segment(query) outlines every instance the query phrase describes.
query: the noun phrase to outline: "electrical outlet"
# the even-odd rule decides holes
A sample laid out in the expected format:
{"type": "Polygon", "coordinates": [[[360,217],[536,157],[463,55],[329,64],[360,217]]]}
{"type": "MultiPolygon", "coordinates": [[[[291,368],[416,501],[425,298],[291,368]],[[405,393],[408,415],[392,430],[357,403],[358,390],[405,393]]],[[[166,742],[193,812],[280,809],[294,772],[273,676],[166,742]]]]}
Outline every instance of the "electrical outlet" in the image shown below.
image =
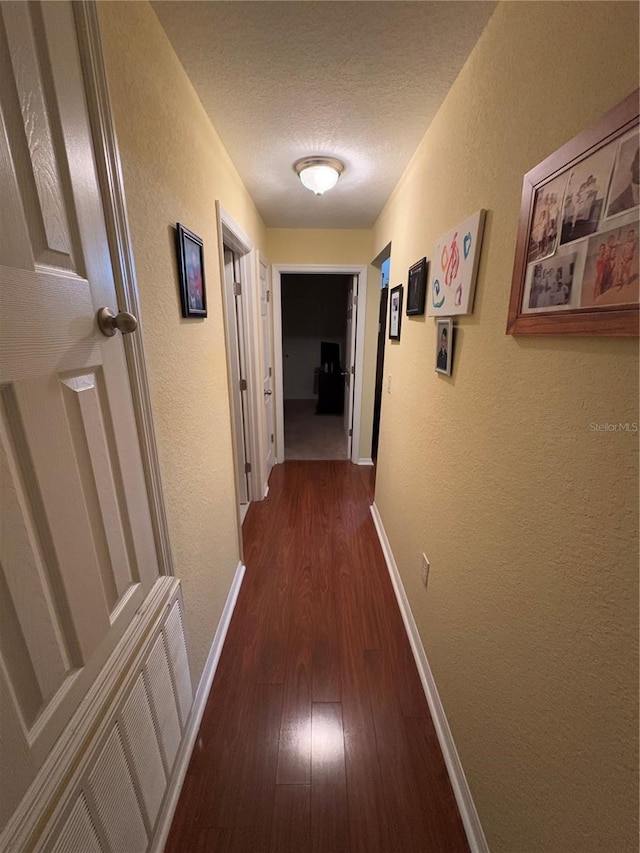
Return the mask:
{"type": "Polygon", "coordinates": [[[391,394],[391,378],[392,380],[391,374],[388,374],[387,389],[388,394],[391,394]]]}
{"type": "Polygon", "coordinates": [[[430,567],[430,563],[426,555],[423,553],[422,558],[421,575],[423,584],[427,587],[428,578],[430,567]]]}

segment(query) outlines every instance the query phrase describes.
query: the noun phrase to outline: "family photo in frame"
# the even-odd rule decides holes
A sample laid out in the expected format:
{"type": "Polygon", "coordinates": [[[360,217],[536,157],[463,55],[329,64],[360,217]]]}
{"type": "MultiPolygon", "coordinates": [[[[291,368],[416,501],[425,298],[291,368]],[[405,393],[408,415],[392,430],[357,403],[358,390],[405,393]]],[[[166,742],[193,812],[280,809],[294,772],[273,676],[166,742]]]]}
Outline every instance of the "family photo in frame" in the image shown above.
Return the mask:
{"type": "Polygon", "coordinates": [[[638,94],[637,90],[596,122],[528,173],[524,179],[507,329],[507,334],[592,334],[637,336],[640,296],[639,244],[640,152],[638,94]]]}
{"type": "Polygon", "coordinates": [[[444,375],[450,376],[452,369],[453,335],[453,324],[451,318],[440,318],[436,320],[436,340],[435,371],[444,375]]]}
{"type": "Polygon", "coordinates": [[[403,299],[403,285],[398,285],[390,290],[389,299],[389,340],[400,341],[400,336],[403,299]]]}

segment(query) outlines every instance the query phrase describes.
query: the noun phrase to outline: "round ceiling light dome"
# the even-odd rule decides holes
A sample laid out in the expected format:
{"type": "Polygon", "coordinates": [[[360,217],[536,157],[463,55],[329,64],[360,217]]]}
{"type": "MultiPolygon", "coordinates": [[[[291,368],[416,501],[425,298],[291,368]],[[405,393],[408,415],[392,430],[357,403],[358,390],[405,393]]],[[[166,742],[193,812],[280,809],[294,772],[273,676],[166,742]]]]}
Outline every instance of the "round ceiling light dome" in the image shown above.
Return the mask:
{"type": "Polygon", "coordinates": [[[305,187],[317,195],[321,195],[328,190],[335,186],[345,167],[341,161],[335,158],[325,157],[308,157],[297,161],[293,167],[305,187]]]}

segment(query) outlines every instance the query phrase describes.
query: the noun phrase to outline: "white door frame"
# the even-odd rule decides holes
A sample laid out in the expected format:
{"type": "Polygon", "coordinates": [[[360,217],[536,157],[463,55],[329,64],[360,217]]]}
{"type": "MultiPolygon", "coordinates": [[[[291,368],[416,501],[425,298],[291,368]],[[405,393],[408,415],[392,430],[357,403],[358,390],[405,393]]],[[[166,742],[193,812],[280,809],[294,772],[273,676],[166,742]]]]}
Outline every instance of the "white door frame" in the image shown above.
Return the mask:
{"type": "Polygon", "coordinates": [[[249,474],[245,465],[250,459],[250,447],[248,383],[242,389],[242,382],[247,376],[247,355],[245,343],[245,327],[244,318],[246,294],[242,294],[243,285],[246,292],[241,261],[242,255],[232,249],[227,244],[223,244],[222,249],[224,261],[224,277],[222,281],[228,386],[228,393],[230,400],[230,411],[236,492],[237,501],[241,509],[241,514],[248,509],[249,497],[249,474]],[[240,285],[240,294],[235,290],[240,285]]]}
{"type": "Polygon", "coordinates": [[[268,343],[269,351],[270,365],[260,363],[260,372],[263,382],[261,389],[264,395],[264,378],[267,368],[271,367],[269,390],[271,394],[271,403],[273,443],[268,428],[268,420],[266,416],[266,407],[264,397],[262,400],[261,411],[263,415],[261,425],[261,459],[263,467],[262,495],[266,497],[269,489],[268,482],[270,474],[270,467],[268,463],[270,450],[272,451],[271,465],[275,464],[276,460],[275,433],[275,405],[273,393],[274,381],[273,373],[275,369],[273,344],[274,334],[273,303],[273,287],[271,281],[271,267],[267,260],[261,252],[257,252],[257,266],[256,279],[259,290],[258,301],[262,313],[262,301],[260,268],[263,267],[265,271],[267,288],[266,321],[268,332],[268,342],[261,338],[264,333],[264,322],[260,322],[261,343],[259,350],[263,360],[268,343]]]}
{"type": "Polygon", "coordinates": [[[276,462],[283,462],[285,458],[284,451],[284,413],[283,380],[282,321],[281,274],[303,274],[358,275],[358,296],[355,319],[356,325],[354,405],[352,436],[351,461],[357,464],[359,459],[364,357],[365,327],[367,288],[367,266],[356,265],[278,264],[272,266],[273,306],[274,338],[274,367],[276,388],[274,410],[276,421],[276,462]]]}
{"type": "MultiPolygon", "coordinates": [[[[247,409],[249,445],[247,449],[251,470],[247,478],[249,502],[261,500],[263,496],[262,484],[264,480],[264,458],[261,451],[262,413],[258,396],[261,384],[259,365],[260,361],[259,332],[256,314],[256,301],[257,253],[251,240],[235,221],[218,199],[216,205],[222,290],[225,312],[225,328],[228,372],[229,382],[235,381],[231,373],[231,365],[229,359],[229,330],[227,321],[229,297],[224,282],[224,245],[237,252],[243,286],[243,316],[246,350],[247,372],[247,409]]],[[[235,429],[232,429],[235,456],[236,452],[235,429]]],[[[232,418],[234,418],[233,401],[230,399],[232,418]]]]}
{"type": "MultiPolygon", "coordinates": [[[[75,20],[94,144],[97,171],[102,189],[102,198],[119,310],[134,314],[142,327],[142,320],[132,245],[128,221],[122,169],[114,121],[111,109],[96,6],[92,1],[75,4],[75,20]]],[[[124,345],[152,521],[160,575],[175,575],[154,424],[142,334],[123,335],[124,345]]]]}
{"type": "Polygon", "coordinates": [[[353,437],[355,366],[355,341],[357,330],[357,301],[359,289],[359,277],[355,274],[351,279],[347,293],[348,299],[344,362],[344,367],[347,374],[345,378],[344,409],[348,458],[351,458],[354,436],[353,437]],[[354,373],[351,372],[354,367],[354,373]]]}

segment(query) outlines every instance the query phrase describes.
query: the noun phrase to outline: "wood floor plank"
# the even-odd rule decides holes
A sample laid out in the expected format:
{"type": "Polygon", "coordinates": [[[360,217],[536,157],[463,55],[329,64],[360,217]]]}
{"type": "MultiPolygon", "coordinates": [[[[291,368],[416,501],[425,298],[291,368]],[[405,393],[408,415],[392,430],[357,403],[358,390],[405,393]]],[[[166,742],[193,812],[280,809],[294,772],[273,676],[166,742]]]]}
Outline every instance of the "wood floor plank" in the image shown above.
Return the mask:
{"type": "Polygon", "coordinates": [[[446,826],[442,827],[441,816],[437,810],[430,811],[424,797],[429,791],[422,778],[426,768],[433,759],[432,755],[426,763],[414,761],[413,756],[421,744],[409,740],[406,726],[394,689],[395,681],[389,658],[383,651],[365,652],[369,682],[369,689],[375,728],[378,757],[382,776],[385,781],[384,793],[392,842],[404,853],[419,853],[424,850],[441,849],[443,844],[453,843],[451,850],[466,851],[467,847],[455,847],[457,839],[448,839],[446,826]]]}
{"type": "Polygon", "coordinates": [[[369,509],[373,494],[374,469],[338,462],[288,462],[273,468],[267,500],[251,505],[243,526],[245,574],[166,846],[167,853],[207,850],[213,853],[306,853],[311,850],[335,853],[457,853],[467,850],[465,837],[369,509]]]}
{"type": "Polygon", "coordinates": [[[350,850],[354,853],[387,853],[392,849],[388,826],[383,781],[378,760],[375,729],[368,690],[368,683],[363,651],[346,645],[344,636],[341,640],[343,648],[343,723],[345,742],[345,757],[350,828],[350,850]]]}
{"type": "Polygon", "coordinates": [[[270,853],[311,853],[311,785],[277,785],[270,846],[270,853]]]}
{"type": "Polygon", "coordinates": [[[342,712],[340,703],[314,703],[312,714],[311,836],[313,853],[332,853],[349,849],[349,826],[342,712]]]}
{"type": "Polygon", "coordinates": [[[404,723],[410,748],[410,758],[418,784],[420,799],[424,806],[426,818],[431,830],[428,837],[429,849],[436,853],[468,853],[469,849],[445,763],[440,751],[436,732],[430,716],[405,718],[404,723]]]}
{"type": "MultiPolygon", "coordinates": [[[[297,568],[297,576],[294,582],[294,596],[295,606],[290,608],[290,627],[288,639],[288,654],[284,687],[284,694],[278,756],[277,784],[309,784],[311,771],[311,678],[312,656],[312,589],[311,570],[307,558],[303,556],[297,568]]],[[[307,548],[302,548],[302,554],[306,555],[307,548]]]]}
{"type": "Polygon", "coordinates": [[[312,674],[312,702],[337,702],[341,701],[340,654],[336,597],[336,588],[339,582],[339,576],[334,566],[332,540],[324,535],[318,543],[312,562],[313,600],[312,674]]]}

